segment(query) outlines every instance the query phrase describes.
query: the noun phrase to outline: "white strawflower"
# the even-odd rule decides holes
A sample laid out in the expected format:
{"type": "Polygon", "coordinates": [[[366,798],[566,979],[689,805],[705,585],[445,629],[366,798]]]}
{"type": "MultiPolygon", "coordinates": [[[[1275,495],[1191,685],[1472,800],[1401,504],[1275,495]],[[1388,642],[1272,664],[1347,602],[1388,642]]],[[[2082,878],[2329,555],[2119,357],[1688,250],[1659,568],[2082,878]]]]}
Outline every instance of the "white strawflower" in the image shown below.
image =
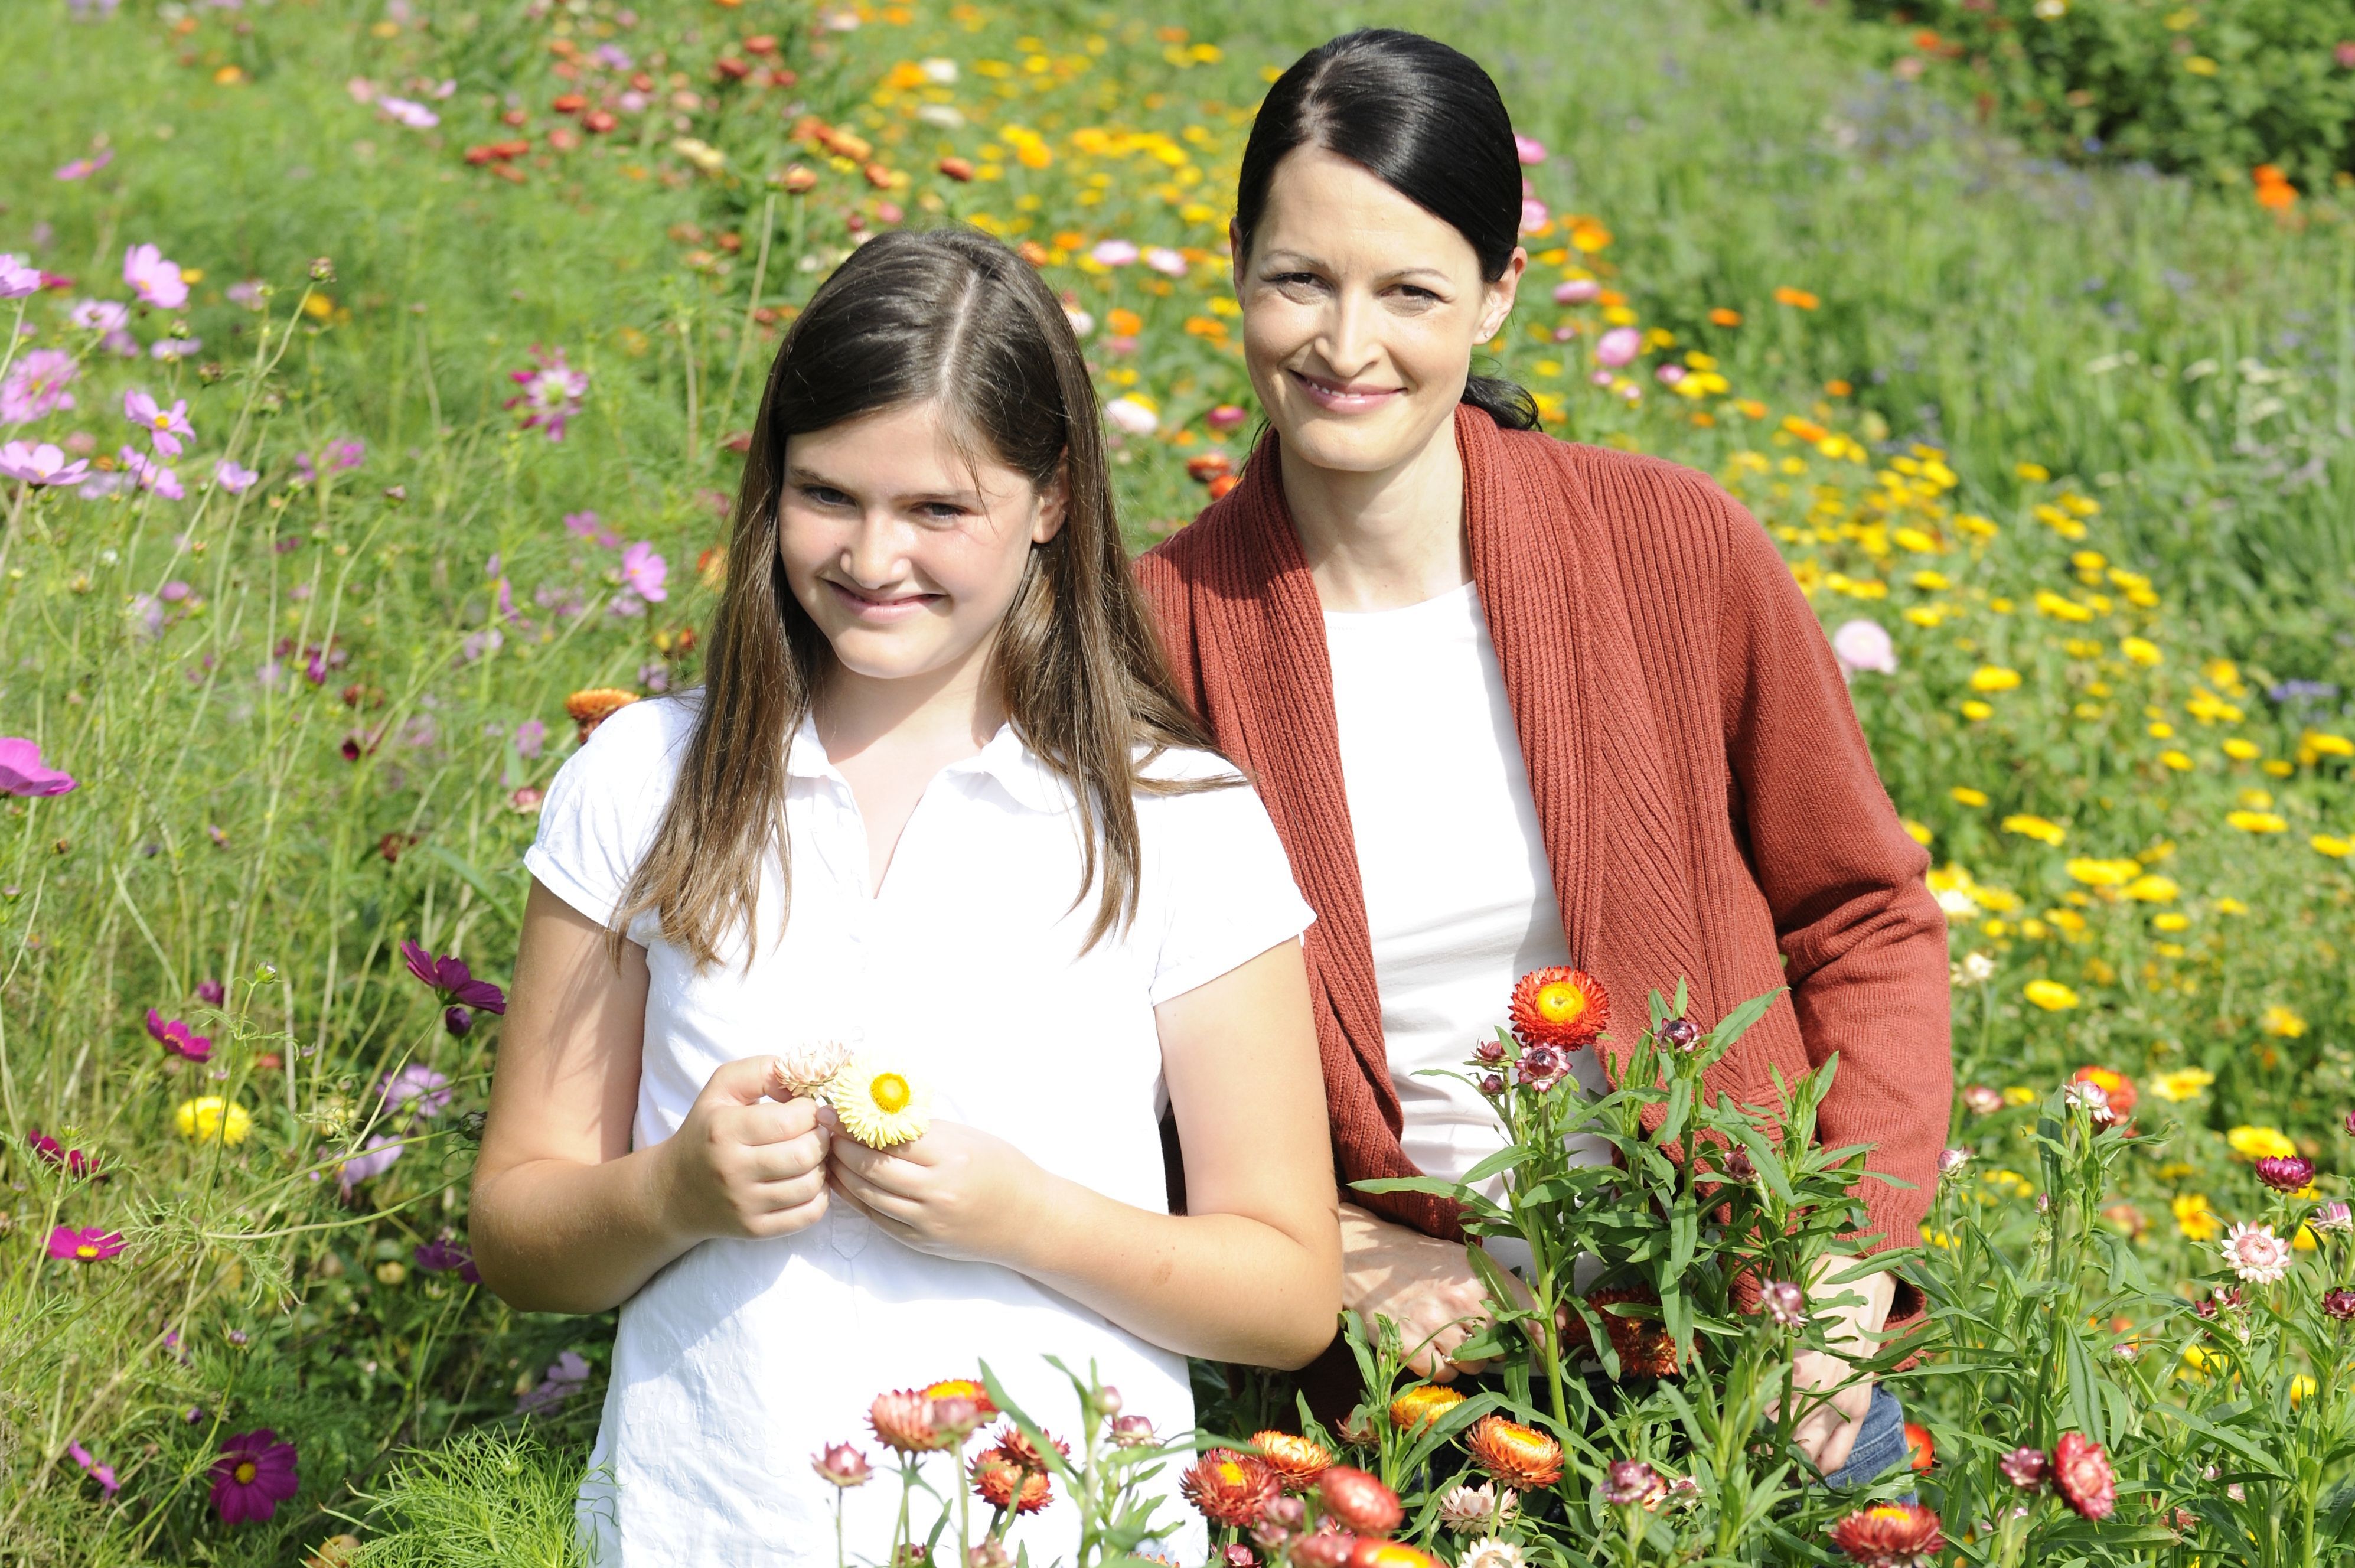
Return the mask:
{"type": "Polygon", "coordinates": [[[2290,1243],[2275,1235],[2270,1226],[2243,1222],[2233,1225],[2222,1244],[2224,1258],[2243,1283],[2261,1285],[2275,1283],[2284,1278],[2292,1261],[2290,1243]]]}
{"type": "Polygon", "coordinates": [[[848,1047],[837,1041],[825,1040],[800,1043],[776,1057],[775,1072],[788,1093],[787,1097],[815,1096],[821,1093],[848,1061],[851,1054],[848,1047]]]}

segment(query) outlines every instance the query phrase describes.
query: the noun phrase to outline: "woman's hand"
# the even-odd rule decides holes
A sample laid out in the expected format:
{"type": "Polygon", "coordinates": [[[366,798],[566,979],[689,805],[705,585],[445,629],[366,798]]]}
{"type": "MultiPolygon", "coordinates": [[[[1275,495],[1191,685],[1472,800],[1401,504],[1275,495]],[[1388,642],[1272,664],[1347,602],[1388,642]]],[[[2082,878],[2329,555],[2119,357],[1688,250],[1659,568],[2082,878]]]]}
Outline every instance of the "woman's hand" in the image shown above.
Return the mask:
{"type": "MultiPolygon", "coordinates": [[[[1800,1351],[1794,1362],[1794,1383],[1801,1391],[1837,1390],[1809,1411],[1794,1427],[1794,1444],[1819,1472],[1828,1475],[1847,1463],[1871,1399],[1874,1379],[1858,1378],[1848,1356],[1822,1351],[1800,1351]]],[[[1893,1276],[1883,1273],[1830,1288],[1832,1293],[1862,1296],[1859,1304],[1827,1307],[1814,1313],[1825,1328],[1827,1341],[1859,1360],[1870,1356],[1894,1297],[1893,1276]]],[[[1808,1285],[1810,1296],[1822,1289],[1824,1277],[1855,1260],[1839,1253],[1819,1257],[1808,1285]]]]}
{"type": "Polygon", "coordinates": [[[773,1056],[732,1061],[715,1071],[674,1136],[662,1143],[661,1206],[665,1219],[681,1237],[698,1241],[712,1237],[773,1237],[797,1232],[823,1218],[827,1207],[826,1159],[832,1135],[809,1098],[787,1098],[773,1056]]]}
{"type": "Polygon", "coordinates": [[[834,1138],[827,1166],[828,1183],[887,1232],[919,1251],[952,1259],[996,1263],[1020,1268],[1026,1243],[1037,1231],[1036,1215],[1054,1180],[1013,1146],[969,1125],[934,1120],[923,1136],[882,1150],[869,1149],[845,1135],[834,1138]]]}
{"type": "MultiPolygon", "coordinates": [[[[1372,1336],[1377,1316],[1389,1317],[1397,1328],[1407,1365],[1418,1375],[1438,1382],[1451,1382],[1458,1372],[1477,1372],[1488,1363],[1484,1360],[1454,1360],[1449,1352],[1491,1321],[1487,1290],[1470,1265],[1462,1243],[1441,1241],[1383,1220],[1352,1204],[1340,1206],[1344,1268],[1343,1300],[1372,1336]]],[[[1534,1305],[1524,1293],[1523,1306],[1534,1305]]]]}

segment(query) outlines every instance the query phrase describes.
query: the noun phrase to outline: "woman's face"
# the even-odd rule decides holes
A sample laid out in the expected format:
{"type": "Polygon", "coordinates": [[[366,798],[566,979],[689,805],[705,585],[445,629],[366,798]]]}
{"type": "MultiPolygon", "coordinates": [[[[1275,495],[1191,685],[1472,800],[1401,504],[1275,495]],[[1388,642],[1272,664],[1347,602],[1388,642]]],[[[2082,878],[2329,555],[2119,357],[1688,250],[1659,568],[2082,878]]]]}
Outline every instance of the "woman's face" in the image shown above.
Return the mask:
{"type": "Polygon", "coordinates": [[[1387,471],[1422,451],[1461,399],[1475,347],[1495,336],[1509,312],[1527,256],[1518,247],[1497,282],[1483,280],[1476,254],[1459,230],[1380,181],[1364,166],[1320,147],[1302,146],[1278,162],[1251,255],[1238,257],[1235,274],[1248,372],[1286,452],[1316,466],[1362,472],[1387,471]]]}
{"type": "Polygon", "coordinates": [[[1023,577],[1030,548],[1052,539],[1063,521],[1064,485],[1060,478],[1043,493],[1025,475],[982,451],[970,464],[954,444],[938,405],[927,403],[886,409],[787,440],[779,519],[779,550],[791,592],[826,636],[843,668],[872,679],[900,679],[953,673],[984,658],[1023,577]]]}

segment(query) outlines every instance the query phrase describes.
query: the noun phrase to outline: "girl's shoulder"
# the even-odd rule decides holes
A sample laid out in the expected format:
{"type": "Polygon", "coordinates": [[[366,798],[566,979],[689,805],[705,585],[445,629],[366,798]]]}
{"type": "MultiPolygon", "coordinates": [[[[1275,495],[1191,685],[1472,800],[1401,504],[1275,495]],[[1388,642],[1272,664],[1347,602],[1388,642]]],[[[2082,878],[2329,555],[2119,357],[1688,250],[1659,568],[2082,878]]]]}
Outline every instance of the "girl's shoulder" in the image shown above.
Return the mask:
{"type": "Polygon", "coordinates": [[[557,777],[577,788],[601,794],[635,794],[656,784],[666,785],[676,775],[700,714],[701,688],[643,699],[620,707],[598,722],[588,739],[566,760],[557,777]]]}

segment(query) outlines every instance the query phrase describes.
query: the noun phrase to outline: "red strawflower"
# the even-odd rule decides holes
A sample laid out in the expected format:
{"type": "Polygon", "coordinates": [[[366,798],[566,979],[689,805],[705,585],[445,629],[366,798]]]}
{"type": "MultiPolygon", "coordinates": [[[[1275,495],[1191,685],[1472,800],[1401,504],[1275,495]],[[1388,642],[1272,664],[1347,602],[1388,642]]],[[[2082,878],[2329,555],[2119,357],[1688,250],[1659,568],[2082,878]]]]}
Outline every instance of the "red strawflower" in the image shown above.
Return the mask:
{"type": "Polygon", "coordinates": [[[2290,1193],[2301,1191],[2310,1184],[2316,1172],[2314,1163],[2301,1156],[2263,1157],[2254,1162],[2254,1170],[2261,1183],[2276,1191],[2290,1193]]]}
{"type": "Polygon", "coordinates": [[[1863,1568],[1933,1568],[1945,1546],[1939,1518],[1934,1510],[1918,1505],[1893,1502],[1880,1504],[1849,1514],[1832,1528],[1833,1544],[1863,1568]]]}
{"type": "Polygon", "coordinates": [[[1281,1494],[1276,1472],[1260,1458],[1225,1448],[1206,1450],[1180,1477],[1180,1495],[1212,1522],[1241,1529],[1256,1522],[1263,1507],[1281,1494]]]}
{"type": "Polygon", "coordinates": [[[2007,1479],[2016,1488],[2025,1491],[2034,1491],[2041,1488],[2048,1477],[2051,1467],[2048,1457],[2042,1451],[2022,1445],[1998,1460],[1998,1467],[2007,1479]]]}
{"type": "Polygon", "coordinates": [[[947,1445],[950,1440],[933,1423],[931,1401],[918,1391],[903,1390],[879,1394],[870,1407],[870,1425],[878,1439],[897,1451],[911,1454],[936,1451],[947,1445]]]}
{"type": "Polygon", "coordinates": [[[1351,1532],[1379,1536],[1397,1527],[1403,1518],[1403,1509],[1396,1494],[1377,1477],[1359,1468],[1337,1466],[1328,1468],[1318,1480],[1319,1493],[1326,1515],[1351,1532]]]}
{"type": "Polygon", "coordinates": [[[1540,1045],[1573,1051],[1592,1043],[1608,1022],[1608,997],[1600,982],[1580,969],[1555,965],[1521,976],[1511,995],[1509,1013],[1512,1032],[1525,1048],[1540,1045]]]}
{"type": "Polygon", "coordinates": [[[2115,1506],[2115,1477],[2105,1449],[2076,1432],[2062,1434],[2051,1458],[2051,1479],[2057,1491],[2073,1510],[2088,1520],[2097,1520],[2109,1517],[2115,1506]]]}

